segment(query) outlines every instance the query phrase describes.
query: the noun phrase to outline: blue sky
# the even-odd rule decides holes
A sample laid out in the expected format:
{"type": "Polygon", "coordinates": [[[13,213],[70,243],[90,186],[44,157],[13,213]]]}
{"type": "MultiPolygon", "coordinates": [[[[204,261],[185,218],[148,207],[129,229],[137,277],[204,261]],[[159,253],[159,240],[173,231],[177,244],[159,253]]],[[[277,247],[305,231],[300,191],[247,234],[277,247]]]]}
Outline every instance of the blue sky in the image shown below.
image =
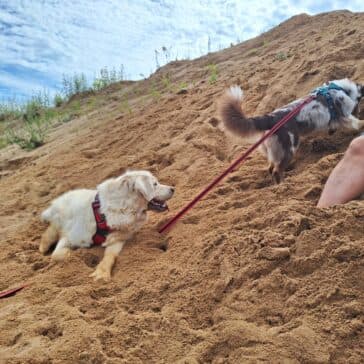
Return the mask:
{"type": "Polygon", "coordinates": [[[141,74],[148,75],[156,69],[155,50],[159,50],[159,64],[164,64],[167,60],[161,49],[167,47],[169,54],[168,59],[194,58],[207,53],[209,37],[211,51],[217,50],[233,43],[251,38],[292,16],[304,12],[310,14],[341,9],[348,9],[352,11],[364,11],[364,1],[360,0],[264,0],[258,1],[236,0],[0,0],[0,100],[15,95],[19,97],[29,97],[33,92],[46,88],[53,92],[61,86],[62,74],[72,75],[83,71],[90,80],[103,67],[119,69],[122,63],[127,76],[132,79],[139,79],[141,74]]]}

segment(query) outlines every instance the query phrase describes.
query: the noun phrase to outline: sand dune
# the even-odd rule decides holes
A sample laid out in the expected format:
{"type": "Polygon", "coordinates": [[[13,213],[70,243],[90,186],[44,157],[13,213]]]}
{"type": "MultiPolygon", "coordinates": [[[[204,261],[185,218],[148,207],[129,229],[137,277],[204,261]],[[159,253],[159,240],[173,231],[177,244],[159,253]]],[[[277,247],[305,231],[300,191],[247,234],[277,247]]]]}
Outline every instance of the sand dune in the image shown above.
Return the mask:
{"type": "Polygon", "coordinates": [[[26,282],[33,284],[11,298],[0,300],[0,363],[243,363],[361,363],[364,359],[364,204],[359,201],[324,210],[316,209],[315,204],[327,177],[356,133],[342,130],[333,135],[317,134],[304,138],[294,164],[282,184],[274,186],[267,172],[265,159],[258,152],[202,201],[168,233],[160,236],[156,229],[186,203],[230,163],[248,145],[223,133],[216,118],[216,101],[228,85],[240,84],[245,93],[244,107],[248,115],[258,115],[305,94],[326,80],[345,77],[364,82],[364,14],[343,11],[313,16],[299,15],[258,37],[228,49],[191,61],[172,62],[144,81],[118,84],[98,94],[80,100],[83,108],[93,96],[99,107],[79,118],[56,128],[44,146],[31,152],[23,152],[12,146],[0,151],[1,228],[0,273],[0,290],[26,282]],[[109,176],[117,175],[127,167],[150,169],[164,182],[177,186],[177,193],[170,203],[171,213],[154,215],[132,243],[127,244],[115,267],[111,283],[93,282],[88,276],[97,264],[103,252],[101,248],[74,251],[71,259],[57,265],[38,253],[39,237],[45,226],[39,222],[39,214],[52,198],[71,188],[92,187],[109,176]],[[160,85],[168,73],[171,84],[188,83],[187,92],[178,93],[160,85]],[[217,65],[217,83],[210,79],[209,64],[217,65]],[[150,96],[152,87],[160,89],[160,97],[150,96]],[[122,106],[126,98],[132,112],[122,106]]]}

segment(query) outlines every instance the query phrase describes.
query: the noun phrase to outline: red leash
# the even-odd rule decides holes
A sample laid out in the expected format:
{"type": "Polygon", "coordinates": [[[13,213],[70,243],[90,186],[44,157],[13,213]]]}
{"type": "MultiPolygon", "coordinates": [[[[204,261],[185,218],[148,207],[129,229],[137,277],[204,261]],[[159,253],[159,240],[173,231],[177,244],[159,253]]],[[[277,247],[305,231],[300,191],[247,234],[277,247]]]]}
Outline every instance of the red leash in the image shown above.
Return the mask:
{"type": "Polygon", "coordinates": [[[159,233],[162,233],[173,225],[189,210],[202,198],[214,187],[225,177],[230,173],[241,163],[246,160],[249,155],[261,144],[285,124],[303,108],[307,104],[312,101],[316,97],[313,95],[309,95],[302,103],[292,110],[286,115],[277,123],[255,143],[240,157],[236,160],[220,175],[214,180],[203,190],[190,202],[182,209],[162,227],[159,231],[159,233]]]}
{"type": "Polygon", "coordinates": [[[15,294],[19,291],[29,286],[31,284],[24,284],[20,286],[12,289],[10,289],[3,291],[0,292],[0,299],[4,298],[9,297],[15,294]]]}

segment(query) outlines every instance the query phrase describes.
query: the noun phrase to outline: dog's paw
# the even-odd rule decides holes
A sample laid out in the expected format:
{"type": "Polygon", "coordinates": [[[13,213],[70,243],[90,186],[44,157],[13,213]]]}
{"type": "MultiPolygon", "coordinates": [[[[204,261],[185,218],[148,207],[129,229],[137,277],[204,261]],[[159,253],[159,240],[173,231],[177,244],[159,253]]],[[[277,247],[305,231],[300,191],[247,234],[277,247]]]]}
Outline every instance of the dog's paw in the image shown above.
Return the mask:
{"type": "Polygon", "coordinates": [[[364,120],[362,120],[355,118],[351,117],[353,118],[348,119],[350,120],[351,128],[357,130],[361,129],[362,127],[363,129],[364,124],[364,120]]]}
{"type": "Polygon", "coordinates": [[[110,272],[105,269],[104,269],[101,267],[97,267],[95,271],[88,276],[95,278],[93,279],[96,281],[101,279],[106,281],[110,281],[111,277],[111,276],[110,272]]]}
{"type": "Polygon", "coordinates": [[[53,261],[60,262],[66,259],[70,256],[70,250],[68,249],[60,249],[62,250],[55,251],[52,253],[51,258],[53,261]]]}

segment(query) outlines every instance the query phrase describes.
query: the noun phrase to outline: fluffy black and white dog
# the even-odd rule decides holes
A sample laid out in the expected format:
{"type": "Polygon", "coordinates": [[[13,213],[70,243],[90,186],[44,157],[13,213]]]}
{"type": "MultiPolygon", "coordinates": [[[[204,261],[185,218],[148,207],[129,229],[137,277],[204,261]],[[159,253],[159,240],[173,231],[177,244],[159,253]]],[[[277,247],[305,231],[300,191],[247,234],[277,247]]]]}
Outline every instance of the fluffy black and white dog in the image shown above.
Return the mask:
{"type": "MultiPolygon", "coordinates": [[[[347,79],[341,79],[328,82],[313,92],[317,97],[301,109],[299,113],[263,143],[261,149],[269,161],[269,171],[272,175],[275,182],[279,183],[282,179],[283,175],[298,147],[299,141],[299,135],[321,129],[327,129],[330,134],[342,126],[349,128],[358,129],[364,125],[364,121],[359,120],[351,114],[356,113],[360,101],[364,94],[364,86],[347,79]]],[[[234,134],[243,137],[252,137],[261,135],[272,127],[287,114],[304,100],[299,99],[268,114],[250,118],[245,116],[241,106],[243,93],[239,86],[231,86],[221,99],[218,108],[220,118],[223,122],[226,129],[234,134]]]]}

